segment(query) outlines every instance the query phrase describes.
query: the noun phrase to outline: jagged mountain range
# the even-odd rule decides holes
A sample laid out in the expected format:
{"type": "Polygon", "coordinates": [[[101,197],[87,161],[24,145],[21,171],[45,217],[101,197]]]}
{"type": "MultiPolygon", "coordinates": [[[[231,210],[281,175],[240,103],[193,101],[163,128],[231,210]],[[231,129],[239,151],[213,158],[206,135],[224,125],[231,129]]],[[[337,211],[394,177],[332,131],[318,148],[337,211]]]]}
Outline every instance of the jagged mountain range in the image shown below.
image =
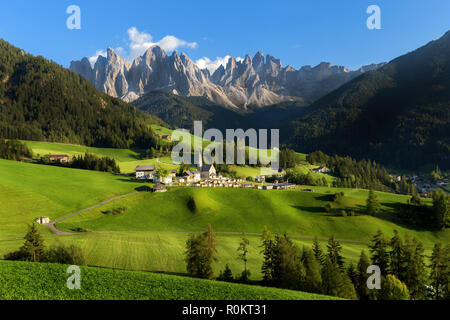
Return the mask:
{"type": "Polygon", "coordinates": [[[249,54],[242,60],[231,57],[226,66],[221,66],[212,74],[206,69],[201,69],[184,53],[179,54],[175,51],[170,55],[156,45],[149,48],[142,56],[137,58],[131,63],[117,55],[112,48],[108,48],[107,57],[99,56],[93,68],[87,58],[71,62],[70,69],[78,73],[87,79],[98,89],[114,97],[118,97],[127,102],[131,102],[148,92],[155,90],[165,90],[184,97],[195,96],[201,96],[221,105],[234,108],[245,108],[249,106],[261,107],[287,101],[300,101],[305,104],[309,104],[365,72],[379,68],[382,64],[374,64],[362,67],[354,72],[342,66],[334,66],[329,63],[321,63],[315,67],[305,66],[297,70],[289,66],[283,67],[281,61],[270,55],[265,56],[259,51],[252,59],[249,54]]]}

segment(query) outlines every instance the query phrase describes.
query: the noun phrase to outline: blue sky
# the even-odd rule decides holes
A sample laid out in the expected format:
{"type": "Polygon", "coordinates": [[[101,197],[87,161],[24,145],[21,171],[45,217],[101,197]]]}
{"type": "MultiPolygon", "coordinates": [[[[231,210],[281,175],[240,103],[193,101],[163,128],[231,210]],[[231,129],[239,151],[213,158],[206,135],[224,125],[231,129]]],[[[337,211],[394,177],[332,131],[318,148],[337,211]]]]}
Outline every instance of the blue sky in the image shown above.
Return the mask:
{"type": "Polygon", "coordinates": [[[296,68],[306,65],[315,65],[324,61],[354,69],[365,64],[387,61],[438,38],[450,29],[450,1],[446,0],[347,0],[343,1],[325,0],[266,1],[240,0],[219,1],[215,0],[168,1],[142,0],[115,1],[91,0],[44,0],[38,1],[24,0],[2,1],[0,15],[0,37],[32,54],[41,55],[67,67],[71,60],[94,56],[98,50],[105,50],[109,46],[119,48],[120,54],[129,58],[138,53],[140,48],[150,43],[164,43],[168,48],[178,44],[177,51],[185,51],[194,61],[206,57],[212,61],[219,57],[231,56],[244,57],[248,52],[252,57],[258,50],[281,59],[284,66],[288,64],[296,68]],[[67,15],[66,10],[69,5],[78,5],[81,9],[81,30],[68,30],[66,26],[67,15]],[[368,16],[366,10],[369,5],[378,5],[381,9],[381,30],[368,30],[366,23],[368,16]]]}

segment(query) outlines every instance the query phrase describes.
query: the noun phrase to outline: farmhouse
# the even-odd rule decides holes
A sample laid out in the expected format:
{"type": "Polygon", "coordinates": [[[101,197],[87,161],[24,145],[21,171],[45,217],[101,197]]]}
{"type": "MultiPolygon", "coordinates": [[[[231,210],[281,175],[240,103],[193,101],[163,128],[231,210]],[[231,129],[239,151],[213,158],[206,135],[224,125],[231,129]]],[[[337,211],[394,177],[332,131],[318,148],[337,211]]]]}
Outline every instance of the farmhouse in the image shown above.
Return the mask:
{"type": "Polygon", "coordinates": [[[163,192],[167,192],[167,189],[165,184],[163,183],[159,183],[155,184],[152,190],[154,192],[162,193],[163,192]]]}
{"type": "Polygon", "coordinates": [[[329,172],[329,168],[325,167],[326,166],[321,166],[321,167],[313,169],[312,171],[316,173],[327,173],[329,172]]]}
{"type": "Polygon", "coordinates": [[[266,181],[266,177],[264,176],[257,176],[256,178],[255,176],[255,181],[257,182],[264,183],[266,181]]]}
{"type": "Polygon", "coordinates": [[[68,163],[69,161],[69,155],[49,155],[48,157],[50,161],[54,162],[58,161],[62,163],[68,163]]]}
{"type": "Polygon", "coordinates": [[[41,217],[37,219],[36,220],[37,223],[42,225],[47,224],[51,223],[50,222],[50,218],[48,217],[41,217]]]}
{"type": "Polygon", "coordinates": [[[138,166],[135,168],[136,178],[137,179],[145,179],[152,180],[154,176],[155,170],[155,166],[153,165],[149,165],[151,166],[138,166]]]}
{"type": "Polygon", "coordinates": [[[296,185],[295,184],[287,183],[280,183],[276,182],[275,184],[268,185],[264,185],[263,188],[265,190],[272,190],[272,189],[276,190],[280,190],[295,189],[296,187],[296,185]]]}
{"type": "Polygon", "coordinates": [[[186,171],[183,176],[187,183],[188,182],[199,182],[201,179],[201,173],[198,171],[186,171]]]}
{"type": "Polygon", "coordinates": [[[172,178],[176,178],[177,172],[177,170],[173,169],[169,171],[169,176],[172,178]]]}
{"type": "Polygon", "coordinates": [[[273,188],[279,190],[295,189],[296,187],[296,185],[291,183],[281,183],[277,184],[274,184],[273,188]]]}
{"type": "Polygon", "coordinates": [[[157,171],[153,174],[153,182],[158,183],[163,183],[168,185],[172,184],[173,179],[172,176],[169,175],[165,177],[160,177],[157,171]]]}

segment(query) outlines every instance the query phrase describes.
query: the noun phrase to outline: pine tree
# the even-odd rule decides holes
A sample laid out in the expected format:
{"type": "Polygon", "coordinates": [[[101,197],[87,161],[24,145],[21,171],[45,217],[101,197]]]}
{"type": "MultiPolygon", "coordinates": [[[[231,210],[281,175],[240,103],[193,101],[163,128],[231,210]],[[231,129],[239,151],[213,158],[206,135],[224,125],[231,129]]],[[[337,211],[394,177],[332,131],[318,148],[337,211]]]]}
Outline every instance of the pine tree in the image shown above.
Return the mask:
{"type": "Polygon", "coordinates": [[[217,279],[219,281],[231,282],[235,279],[233,279],[233,275],[231,269],[230,269],[228,264],[226,264],[224,271],[222,271],[217,279]]]}
{"type": "Polygon", "coordinates": [[[358,295],[361,300],[367,300],[371,297],[371,293],[367,286],[367,281],[368,277],[367,270],[368,268],[371,264],[370,260],[366,254],[363,249],[363,251],[361,251],[360,258],[357,267],[357,283],[355,286],[358,295]]]}
{"type": "Polygon", "coordinates": [[[377,234],[373,238],[369,246],[371,254],[371,259],[373,264],[376,265],[380,268],[382,275],[387,275],[389,271],[389,261],[388,242],[385,238],[381,230],[378,230],[377,234]]]}
{"type": "Polygon", "coordinates": [[[313,243],[313,249],[312,249],[314,253],[316,260],[320,263],[318,264],[323,265],[324,261],[324,258],[322,249],[320,245],[317,237],[315,237],[313,243]]]}
{"type": "Polygon", "coordinates": [[[434,291],[434,299],[441,299],[445,297],[445,292],[449,285],[449,279],[450,275],[449,270],[449,253],[440,241],[436,243],[433,249],[431,257],[431,262],[430,266],[431,272],[430,277],[431,281],[434,291]]]}
{"type": "Polygon", "coordinates": [[[263,262],[262,266],[261,271],[263,275],[263,282],[267,284],[272,284],[273,280],[274,260],[274,249],[275,245],[273,236],[265,225],[264,230],[262,237],[262,249],[261,254],[263,254],[263,262]]]}
{"type": "Polygon", "coordinates": [[[313,251],[309,248],[304,247],[302,255],[302,262],[305,268],[305,279],[303,280],[303,284],[301,289],[308,292],[316,292],[320,294],[322,281],[321,276],[321,271],[320,264],[317,260],[313,251]]]}
{"type": "Polygon", "coordinates": [[[377,197],[373,189],[370,189],[368,197],[366,203],[366,211],[368,215],[374,216],[378,213],[380,209],[380,205],[378,201],[377,197]]]}
{"type": "Polygon", "coordinates": [[[273,251],[273,281],[275,285],[283,288],[294,289],[298,289],[301,284],[301,279],[305,277],[305,270],[303,265],[301,262],[301,256],[298,248],[286,234],[282,236],[276,235],[275,238],[275,245],[273,251]]]}
{"type": "Polygon", "coordinates": [[[347,270],[347,275],[355,287],[355,289],[358,284],[358,275],[357,270],[356,270],[354,265],[353,262],[351,262],[348,267],[347,270]]]}
{"type": "Polygon", "coordinates": [[[394,230],[394,235],[390,242],[391,251],[389,252],[390,256],[390,270],[392,274],[396,276],[399,280],[404,281],[403,275],[405,266],[404,257],[404,252],[403,243],[401,238],[397,230],[394,230]]]}
{"type": "Polygon", "coordinates": [[[328,295],[336,296],[348,299],[357,299],[355,288],[346,273],[341,271],[337,264],[333,263],[329,257],[327,256],[325,260],[321,275],[322,279],[322,284],[323,292],[328,295]]]}
{"type": "Polygon", "coordinates": [[[44,242],[39,231],[36,223],[32,223],[34,224],[29,225],[28,232],[25,237],[25,241],[23,245],[20,250],[21,254],[25,257],[26,260],[36,262],[42,261],[45,257],[45,247],[44,242]]]}
{"type": "Polygon", "coordinates": [[[425,261],[425,257],[423,244],[421,242],[414,238],[407,249],[410,253],[409,254],[409,261],[406,261],[406,275],[405,282],[409,290],[412,299],[421,299],[425,298],[426,294],[426,290],[425,288],[427,280],[427,273],[425,261]]]}
{"type": "Polygon", "coordinates": [[[341,271],[344,271],[344,259],[341,253],[342,249],[342,247],[339,243],[339,242],[335,240],[334,236],[331,236],[328,242],[327,248],[328,254],[328,256],[332,263],[337,265],[341,271]]]}
{"type": "Polygon", "coordinates": [[[444,193],[440,188],[434,191],[432,196],[433,200],[433,207],[434,219],[436,223],[437,227],[442,228],[442,229],[450,226],[450,213],[449,196],[444,193]]]}
{"type": "Polygon", "coordinates": [[[197,235],[193,233],[188,239],[186,245],[186,255],[185,260],[187,264],[187,271],[191,276],[209,279],[212,279],[214,276],[212,264],[217,261],[216,237],[212,229],[211,225],[208,225],[208,230],[205,232],[197,235]]]}
{"type": "Polygon", "coordinates": [[[248,253],[248,249],[249,241],[244,232],[242,235],[242,238],[240,244],[238,248],[238,252],[242,252],[239,255],[239,259],[241,259],[244,263],[244,269],[242,281],[247,282],[248,280],[247,275],[248,277],[247,269],[248,253]]]}

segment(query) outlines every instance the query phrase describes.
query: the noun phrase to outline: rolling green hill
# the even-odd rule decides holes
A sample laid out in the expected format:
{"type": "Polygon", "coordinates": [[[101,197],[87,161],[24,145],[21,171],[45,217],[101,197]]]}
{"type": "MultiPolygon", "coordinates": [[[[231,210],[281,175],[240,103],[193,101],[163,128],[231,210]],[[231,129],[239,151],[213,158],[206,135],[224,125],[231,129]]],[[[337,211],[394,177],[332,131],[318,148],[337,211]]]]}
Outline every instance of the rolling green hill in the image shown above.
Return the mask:
{"type": "Polygon", "coordinates": [[[148,124],[164,124],[161,120],[138,110],[133,106],[111,97],[97,90],[86,80],[77,74],[41,57],[35,57],[9,44],[5,40],[0,40],[0,137],[11,139],[40,140],[73,143],[94,146],[128,148],[132,146],[146,148],[153,144],[152,137],[148,128],[148,124]]]}
{"type": "Polygon", "coordinates": [[[438,240],[450,241],[450,231],[419,231],[408,229],[396,223],[393,208],[400,203],[405,203],[409,197],[386,193],[377,193],[384,211],[377,217],[363,215],[342,217],[337,214],[325,212],[324,207],[328,200],[330,192],[344,191],[345,195],[341,208],[357,210],[363,208],[369,191],[353,189],[334,189],[314,187],[316,192],[267,190],[229,189],[223,188],[180,188],[174,187],[169,192],[160,194],[140,193],[108,204],[103,207],[81,214],[59,223],[57,227],[65,231],[77,227],[98,231],[139,231],[170,232],[203,231],[210,222],[216,232],[235,232],[260,233],[266,225],[272,232],[311,237],[316,236],[326,238],[332,235],[338,238],[356,241],[368,242],[379,228],[389,235],[396,229],[403,235],[407,233],[420,239],[426,243],[432,244],[438,240]],[[104,212],[119,207],[128,209],[123,214],[116,216],[105,215],[104,212]],[[190,196],[195,200],[197,210],[194,214],[186,207],[190,196]]]}
{"type": "MultiPolygon", "coordinates": [[[[183,188],[173,188],[162,194],[138,193],[70,218],[57,224],[57,228],[68,231],[79,226],[91,232],[59,237],[52,236],[47,227],[41,226],[47,245],[61,242],[66,244],[75,243],[81,246],[86,254],[88,265],[134,270],[185,273],[184,251],[188,233],[202,231],[211,223],[218,237],[219,262],[213,266],[217,275],[228,263],[234,274],[242,271],[242,263],[237,258],[237,250],[242,232],[249,232],[250,248],[248,265],[252,272],[252,279],[261,279],[260,235],[265,224],[271,231],[278,233],[288,232],[299,246],[311,246],[313,236],[321,237],[322,248],[326,245],[327,238],[333,234],[343,245],[343,254],[347,261],[356,262],[362,249],[367,250],[368,241],[379,228],[390,238],[394,229],[399,230],[401,235],[415,236],[425,243],[426,255],[430,254],[431,247],[438,239],[446,243],[450,242],[450,230],[436,232],[424,230],[414,230],[395,223],[394,206],[406,201],[407,197],[388,193],[377,193],[384,210],[379,217],[361,216],[342,217],[324,212],[324,206],[334,192],[345,191],[345,198],[340,208],[352,208],[357,210],[365,206],[366,190],[314,187],[315,192],[304,192],[302,187],[294,191],[283,191],[183,188]],[[192,196],[195,200],[198,212],[192,213],[187,207],[187,199],[192,196]],[[116,216],[104,215],[106,211],[120,207],[127,210],[116,216]]],[[[133,181],[129,178],[100,172],[79,170],[0,160],[0,256],[17,249],[22,245],[25,232],[27,223],[40,216],[49,216],[54,220],[94,205],[118,195],[131,193],[148,184],[133,181]]]]}
{"type": "Polygon", "coordinates": [[[124,299],[129,300],[338,300],[337,298],[320,295],[288,290],[204,280],[170,275],[86,267],[81,267],[81,290],[68,290],[66,283],[69,276],[66,272],[68,266],[63,265],[20,262],[0,262],[0,300],[107,300],[111,299],[120,300],[124,299]]]}
{"type": "MultiPolygon", "coordinates": [[[[41,216],[48,216],[55,219],[98,203],[113,197],[135,191],[141,184],[124,177],[100,172],[61,168],[57,167],[16,162],[12,161],[0,160],[0,210],[0,239],[23,236],[26,229],[26,224],[41,216]]],[[[47,228],[42,229],[48,232],[47,228]]]]}
{"type": "Polygon", "coordinates": [[[415,51],[395,59],[380,69],[366,73],[344,85],[301,111],[294,119],[290,119],[282,125],[282,141],[287,141],[289,145],[297,151],[308,152],[321,150],[329,154],[351,155],[356,158],[375,160],[380,163],[403,169],[412,169],[427,165],[438,165],[442,168],[450,169],[450,30],[443,37],[424,46],[415,51]]]}

